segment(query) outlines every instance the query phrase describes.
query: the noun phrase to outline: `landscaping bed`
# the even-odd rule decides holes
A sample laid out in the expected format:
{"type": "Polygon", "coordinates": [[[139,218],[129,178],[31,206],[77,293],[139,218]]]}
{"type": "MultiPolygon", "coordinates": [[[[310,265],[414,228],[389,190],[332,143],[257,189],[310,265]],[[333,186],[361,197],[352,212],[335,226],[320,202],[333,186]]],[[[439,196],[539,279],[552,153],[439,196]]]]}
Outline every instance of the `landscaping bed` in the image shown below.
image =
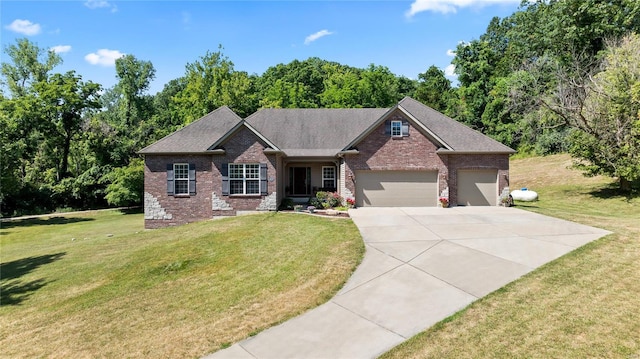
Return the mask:
{"type": "Polygon", "coordinates": [[[281,212],[290,213],[301,213],[311,215],[327,217],[338,218],[350,218],[348,211],[344,210],[335,210],[329,209],[327,210],[312,210],[314,211],[306,210],[286,210],[281,212]]]}

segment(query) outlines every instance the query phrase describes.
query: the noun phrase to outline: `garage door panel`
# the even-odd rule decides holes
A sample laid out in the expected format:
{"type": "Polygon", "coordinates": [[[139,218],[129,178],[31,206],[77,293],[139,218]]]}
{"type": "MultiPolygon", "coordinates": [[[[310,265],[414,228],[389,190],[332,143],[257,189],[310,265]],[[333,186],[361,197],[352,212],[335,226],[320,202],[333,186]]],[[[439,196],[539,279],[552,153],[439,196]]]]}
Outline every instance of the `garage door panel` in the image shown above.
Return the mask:
{"type": "Polygon", "coordinates": [[[460,170],[457,177],[458,179],[457,187],[458,193],[458,205],[485,206],[493,206],[497,204],[497,170],[460,170]]]}
{"type": "Polygon", "coordinates": [[[370,206],[383,207],[404,206],[408,207],[415,206],[435,206],[437,203],[437,171],[356,171],[356,200],[358,206],[370,206]]]}

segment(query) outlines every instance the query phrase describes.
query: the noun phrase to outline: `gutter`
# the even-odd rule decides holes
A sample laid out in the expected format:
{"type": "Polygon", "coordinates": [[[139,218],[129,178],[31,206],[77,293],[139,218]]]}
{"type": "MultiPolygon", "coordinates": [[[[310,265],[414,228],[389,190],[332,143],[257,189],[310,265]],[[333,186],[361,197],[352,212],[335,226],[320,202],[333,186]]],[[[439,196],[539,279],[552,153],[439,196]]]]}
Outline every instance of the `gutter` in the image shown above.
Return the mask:
{"type": "Polygon", "coordinates": [[[438,149],[436,152],[437,154],[454,155],[478,154],[514,154],[518,152],[514,150],[496,151],[459,151],[444,149],[438,149]]]}

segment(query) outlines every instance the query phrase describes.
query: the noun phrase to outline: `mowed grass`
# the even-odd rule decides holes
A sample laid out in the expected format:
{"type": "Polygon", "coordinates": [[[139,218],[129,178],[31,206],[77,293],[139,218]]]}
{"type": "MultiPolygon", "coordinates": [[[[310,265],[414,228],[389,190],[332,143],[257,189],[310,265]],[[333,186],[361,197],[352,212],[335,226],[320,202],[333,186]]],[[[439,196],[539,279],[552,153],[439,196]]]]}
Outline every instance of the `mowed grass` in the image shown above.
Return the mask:
{"type": "Polygon", "coordinates": [[[162,230],[143,230],[143,215],[111,211],[2,223],[0,243],[1,253],[0,357],[17,358],[49,357],[54,358],[174,358],[197,357],[213,352],[318,305],[331,298],[348,278],[363,256],[364,248],[359,232],[351,220],[322,218],[296,214],[274,213],[237,217],[191,224],[162,230]]]}
{"type": "Polygon", "coordinates": [[[578,171],[570,169],[571,159],[565,155],[511,160],[511,189],[527,187],[540,193],[540,201],[531,203],[517,203],[519,208],[610,230],[615,233],[578,249],[538,269],[515,282],[477,301],[464,310],[404,343],[382,356],[387,359],[392,358],[640,358],[640,197],[617,195],[612,179],[602,177],[586,178],[578,171]]]}

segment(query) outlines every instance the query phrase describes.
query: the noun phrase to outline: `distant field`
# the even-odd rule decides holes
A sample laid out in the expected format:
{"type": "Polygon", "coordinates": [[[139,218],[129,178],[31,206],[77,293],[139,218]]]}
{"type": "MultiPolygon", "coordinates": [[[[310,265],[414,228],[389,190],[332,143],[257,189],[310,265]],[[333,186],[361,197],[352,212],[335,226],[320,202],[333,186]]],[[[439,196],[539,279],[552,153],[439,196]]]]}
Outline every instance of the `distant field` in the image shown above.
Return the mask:
{"type": "Polygon", "coordinates": [[[615,233],[583,247],[542,267],[511,284],[470,305],[467,309],[447,319],[383,355],[382,358],[634,358],[640,358],[640,197],[616,194],[612,179],[602,177],[586,178],[580,172],[569,169],[572,160],[565,155],[512,160],[510,175],[511,189],[527,187],[540,193],[540,201],[532,203],[518,203],[519,208],[610,230],[615,233]]]}
{"type": "Polygon", "coordinates": [[[0,357],[23,358],[47,357],[58,358],[173,358],[200,357],[296,315],[331,298],[348,278],[362,258],[364,247],[357,228],[350,220],[331,219],[292,214],[274,213],[246,216],[197,223],[161,230],[143,230],[143,215],[108,211],[2,223],[0,241],[1,278],[0,283],[0,357]]]}

